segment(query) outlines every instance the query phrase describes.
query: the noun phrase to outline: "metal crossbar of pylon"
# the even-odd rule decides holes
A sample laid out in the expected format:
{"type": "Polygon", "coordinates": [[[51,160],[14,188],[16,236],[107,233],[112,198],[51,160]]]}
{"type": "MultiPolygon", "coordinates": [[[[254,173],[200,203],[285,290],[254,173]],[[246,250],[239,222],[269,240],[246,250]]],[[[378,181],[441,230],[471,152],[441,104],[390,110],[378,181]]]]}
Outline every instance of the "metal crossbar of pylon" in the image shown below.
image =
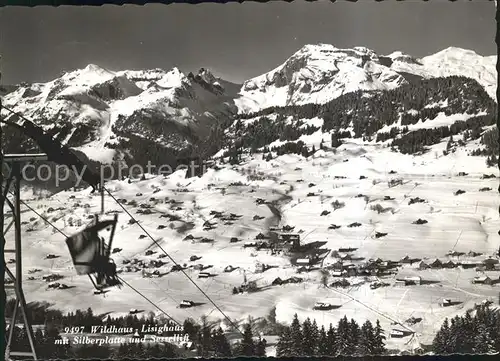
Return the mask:
{"type": "Polygon", "coordinates": [[[4,249],[4,255],[14,253],[15,255],[15,272],[11,271],[4,259],[4,267],[6,275],[11,279],[12,283],[4,285],[6,294],[8,289],[14,290],[15,298],[14,310],[11,319],[5,322],[8,325],[5,355],[6,360],[18,357],[32,357],[35,361],[37,358],[33,329],[29,314],[27,311],[27,305],[22,285],[23,275],[22,269],[21,224],[21,207],[20,190],[22,173],[21,172],[21,164],[34,161],[47,160],[46,154],[11,154],[3,156],[3,164],[9,171],[1,191],[1,202],[0,206],[3,208],[5,203],[10,207],[12,216],[12,222],[0,234],[5,245],[5,236],[8,230],[14,225],[14,249],[4,249]],[[30,347],[30,351],[12,351],[11,348],[15,326],[16,326],[19,316],[22,320],[22,324],[26,331],[30,347]],[[14,194],[13,201],[7,197],[10,193],[14,194]]]}

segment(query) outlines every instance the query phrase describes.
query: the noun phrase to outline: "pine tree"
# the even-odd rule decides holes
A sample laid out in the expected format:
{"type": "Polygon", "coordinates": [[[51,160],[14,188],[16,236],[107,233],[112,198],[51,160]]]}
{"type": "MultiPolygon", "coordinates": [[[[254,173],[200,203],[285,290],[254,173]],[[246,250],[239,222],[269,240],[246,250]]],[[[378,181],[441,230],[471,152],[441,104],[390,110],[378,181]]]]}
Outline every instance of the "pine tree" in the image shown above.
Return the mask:
{"type": "Polygon", "coordinates": [[[302,346],[302,351],[301,356],[310,356],[314,355],[315,351],[316,339],[314,338],[314,334],[312,328],[311,320],[308,318],[303,322],[302,327],[302,338],[301,342],[302,346]]]}
{"type": "Polygon", "coordinates": [[[202,320],[202,324],[200,329],[198,332],[196,340],[197,346],[197,350],[198,356],[209,356],[210,352],[212,349],[212,339],[211,335],[210,328],[205,317],[202,320]]]}
{"type": "Polygon", "coordinates": [[[257,341],[256,347],[255,356],[261,357],[265,357],[266,355],[266,351],[267,341],[264,339],[260,337],[258,343],[257,341]]]}
{"type": "Polygon", "coordinates": [[[317,355],[322,356],[330,356],[330,348],[329,346],[327,334],[324,327],[323,325],[319,331],[317,355]]]}
{"type": "Polygon", "coordinates": [[[277,342],[276,349],[276,356],[279,357],[288,357],[292,356],[293,349],[292,348],[293,342],[292,340],[290,327],[285,327],[279,337],[277,342]]]}
{"type": "Polygon", "coordinates": [[[374,334],[373,354],[376,355],[380,355],[384,354],[386,350],[385,347],[385,341],[386,337],[385,337],[383,329],[381,327],[379,320],[377,320],[376,323],[374,334]]]}
{"type": "Polygon", "coordinates": [[[350,355],[351,350],[349,340],[350,342],[349,331],[349,322],[345,316],[339,320],[338,325],[336,331],[336,348],[339,355],[350,355]]]}
{"type": "Polygon", "coordinates": [[[464,317],[463,322],[463,329],[464,335],[462,343],[462,353],[472,353],[474,345],[474,338],[477,333],[476,325],[471,315],[471,311],[467,311],[464,317]]]}
{"type": "Polygon", "coordinates": [[[301,327],[297,314],[295,314],[291,324],[290,329],[292,344],[291,351],[292,349],[292,356],[301,356],[303,355],[302,348],[302,341],[303,339],[301,327]]]}
{"type": "Polygon", "coordinates": [[[230,357],[231,355],[231,348],[229,343],[222,329],[220,327],[212,334],[214,352],[216,357],[230,357]]]}
{"type": "Polygon", "coordinates": [[[474,340],[474,353],[479,354],[485,354],[490,353],[495,351],[494,346],[494,341],[491,337],[486,326],[483,324],[478,326],[478,333],[474,340]]]}
{"type": "Polygon", "coordinates": [[[373,353],[374,347],[375,332],[372,323],[368,320],[362,325],[361,329],[358,349],[358,353],[362,356],[366,355],[370,355],[373,353]]]}
{"type": "Polygon", "coordinates": [[[253,334],[252,329],[250,324],[246,324],[244,330],[243,334],[243,338],[240,345],[240,354],[243,356],[254,356],[256,351],[256,346],[253,339],[253,334]]]}
{"type": "Polygon", "coordinates": [[[360,337],[360,330],[359,326],[355,320],[351,319],[349,323],[348,330],[348,345],[349,343],[348,349],[349,355],[351,355],[355,354],[357,349],[360,337]]]}
{"type": "Polygon", "coordinates": [[[337,331],[334,326],[330,323],[327,333],[328,347],[328,355],[331,356],[336,356],[339,354],[338,343],[338,335],[337,331]]]}
{"type": "Polygon", "coordinates": [[[319,329],[316,320],[314,319],[312,323],[312,332],[314,343],[314,354],[318,354],[317,353],[319,346],[318,342],[319,338],[319,329]]]}

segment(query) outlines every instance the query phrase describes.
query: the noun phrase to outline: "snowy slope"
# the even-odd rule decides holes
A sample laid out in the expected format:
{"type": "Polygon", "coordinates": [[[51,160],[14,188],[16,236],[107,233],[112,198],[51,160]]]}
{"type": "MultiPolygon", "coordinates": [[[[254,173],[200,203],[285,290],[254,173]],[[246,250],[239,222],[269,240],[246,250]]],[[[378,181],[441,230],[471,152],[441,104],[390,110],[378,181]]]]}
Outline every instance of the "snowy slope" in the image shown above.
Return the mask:
{"type": "MultiPolygon", "coordinates": [[[[497,211],[497,199],[492,192],[478,192],[481,187],[496,188],[497,179],[479,179],[483,173],[499,173],[494,169],[487,169],[482,158],[467,156],[465,151],[437,157],[444,144],[437,145],[434,152],[422,157],[398,154],[383,146],[354,140],[335,152],[321,150],[309,158],[285,155],[266,163],[258,157],[248,158],[239,166],[222,165],[220,170],[210,170],[201,178],[185,179],[182,170],[168,177],[150,177],[144,181],[114,181],[107,185],[115,197],[128,200],[126,207],[177,262],[189,266],[187,272],[217,303],[229,317],[239,320],[266,315],[272,305],[276,305],[277,320],[288,322],[296,311],[301,319],[309,316],[326,325],[346,315],[359,321],[380,319],[382,326],[389,331],[394,320],[402,322],[411,316],[423,318],[423,322],[413,327],[418,341],[428,344],[444,318],[460,314],[474,304],[498,296],[497,287],[470,284],[476,273],[474,269],[464,270],[458,269],[417,271],[416,265],[400,267],[398,276],[418,275],[437,284],[403,288],[395,285],[395,275],[384,278],[389,287],[371,291],[363,277],[351,279],[360,286],[341,289],[322,287],[319,270],[298,274],[288,257],[242,247],[243,242],[253,242],[256,235],[275,225],[292,225],[302,232],[303,242],[326,241],[324,248],[356,247],[355,256],[398,260],[407,255],[430,261],[439,258],[444,261],[450,259],[446,254],[450,250],[466,252],[472,250],[483,253],[482,260],[497,250],[500,239],[497,233],[500,222],[497,211]],[[262,291],[256,293],[232,295],[232,288],[242,283],[244,269],[249,280],[255,280],[262,291]],[[282,215],[280,224],[267,205],[257,205],[256,198],[276,201],[282,215]],[[209,213],[214,210],[241,215],[230,226],[209,213]],[[285,279],[294,276],[302,277],[305,282],[293,285],[269,286],[276,277],[285,279]],[[209,270],[215,277],[199,280],[193,266],[198,263],[212,266],[209,270]],[[312,306],[318,301],[340,304],[341,308],[331,311],[313,311],[312,306]],[[454,298],[464,303],[456,307],[440,308],[437,303],[443,298],[454,298]],[[188,235],[214,238],[213,244],[183,239],[188,235]],[[277,266],[262,273],[256,273],[256,262],[277,266]],[[395,211],[378,214],[370,208],[377,203],[395,211]],[[389,188],[387,181],[395,177],[404,179],[404,185],[389,188]],[[428,203],[408,205],[408,198],[418,196],[428,203]],[[138,214],[140,204],[150,205],[152,214],[138,214]],[[344,201],[345,207],[334,211],[330,204],[335,200],[344,201]],[[416,218],[426,218],[430,223],[423,225],[411,225],[416,218]],[[203,225],[208,220],[217,224],[213,230],[204,230],[203,225]],[[166,213],[178,216],[177,222],[159,216],[166,213]],[[385,238],[375,239],[374,231],[389,233],[385,238]],[[228,273],[223,269],[230,264],[238,269],[228,273]],[[456,177],[459,171],[470,172],[467,177],[456,177]],[[202,256],[197,262],[188,261],[192,255],[202,256]],[[458,196],[452,194],[459,188],[467,192],[458,196]],[[230,243],[230,237],[239,237],[242,242],[230,243]],[[356,228],[346,227],[351,222],[362,223],[356,228]],[[327,229],[333,223],[342,226],[336,230],[327,229]],[[322,210],[329,210],[331,214],[320,216],[322,210]],[[395,200],[383,201],[387,194],[395,200]],[[356,197],[361,192],[368,200],[356,197]],[[306,197],[312,190],[318,195],[306,197]],[[263,220],[254,220],[255,215],[262,216],[263,220]],[[390,169],[396,171],[397,175],[388,174],[390,169]],[[368,178],[359,181],[360,174],[368,178]],[[241,181],[241,186],[229,184],[241,181]],[[346,179],[335,179],[340,174],[346,179]]],[[[94,295],[88,278],[75,275],[68,252],[62,246],[64,238],[37,218],[23,225],[25,277],[35,277],[24,282],[27,301],[46,300],[63,310],[74,309],[75,299],[98,312],[126,313],[133,303],[134,308],[155,311],[150,304],[129,288],[113,289],[103,297],[94,295]],[[66,290],[47,290],[41,275],[58,272],[66,277],[61,282],[76,287],[66,290]],[[47,253],[55,254],[61,258],[43,259],[47,253]],[[36,267],[43,271],[28,275],[28,270],[36,267]]],[[[122,272],[122,277],[174,317],[181,319],[206,315],[215,322],[223,318],[194,286],[180,272],[168,272],[173,264],[166,258],[162,258],[166,265],[159,268],[164,275],[158,278],[144,278],[141,272],[122,272]],[[184,299],[205,303],[195,308],[180,309],[176,306],[184,299]]],[[[88,221],[87,217],[100,209],[100,199],[85,192],[63,192],[47,199],[34,197],[28,191],[23,198],[39,212],[48,217],[67,234],[72,234],[88,221]]],[[[106,211],[119,211],[119,225],[113,246],[123,249],[112,256],[119,268],[124,269],[123,261],[135,258],[149,262],[162,253],[140,230],[111,198],[106,197],[106,211]],[[145,256],[146,250],[154,250],[153,255],[145,256]]],[[[388,340],[390,346],[405,349],[409,347],[406,338],[388,340]]],[[[328,255],[324,265],[337,261],[328,255]]],[[[489,276],[498,278],[500,272],[492,272],[489,276]]],[[[8,235],[8,246],[14,237],[8,235]]]]}

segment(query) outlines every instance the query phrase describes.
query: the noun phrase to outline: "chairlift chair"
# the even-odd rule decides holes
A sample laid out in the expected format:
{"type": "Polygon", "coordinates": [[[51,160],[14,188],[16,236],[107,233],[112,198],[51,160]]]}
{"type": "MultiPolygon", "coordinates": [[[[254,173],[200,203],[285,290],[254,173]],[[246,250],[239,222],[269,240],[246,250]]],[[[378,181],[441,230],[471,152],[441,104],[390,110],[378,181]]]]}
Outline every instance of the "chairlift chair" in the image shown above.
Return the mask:
{"type": "Polygon", "coordinates": [[[122,284],[117,277],[116,265],[110,257],[112,243],[117,223],[117,215],[111,220],[100,220],[96,214],[95,222],[91,222],[91,224],[81,231],[71,237],[67,238],[66,243],[70,251],[77,274],[82,275],[87,274],[95,288],[99,291],[115,286],[119,286],[122,284]],[[110,229],[110,233],[108,243],[98,233],[106,229],[110,229]]]}

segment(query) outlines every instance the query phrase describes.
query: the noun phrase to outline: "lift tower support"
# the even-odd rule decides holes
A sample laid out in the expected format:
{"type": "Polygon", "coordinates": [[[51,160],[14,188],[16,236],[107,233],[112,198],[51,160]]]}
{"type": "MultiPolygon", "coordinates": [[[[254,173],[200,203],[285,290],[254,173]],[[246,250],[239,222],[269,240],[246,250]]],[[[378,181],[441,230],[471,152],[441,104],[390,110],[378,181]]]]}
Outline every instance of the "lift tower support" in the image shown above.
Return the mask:
{"type": "Polygon", "coordinates": [[[4,285],[6,295],[8,290],[14,290],[15,298],[14,308],[12,317],[9,321],[5,354],[5,359],[8,360],[17,357],[31,357],[35,360],[37,360],[33,330],[22,285],[23,276],[22,267],[21,197],[20,192],[22,175],[22,166],[33,161],[42,161],[47,160],[46,154],[3,154],[2,170],[8,171],[7,177],[1,177],[5,179],[0,196],[2,211],[2,225],[4,229],[0,234],[5,248],[6,242],[6,235],[12,226],[14,226],[14,248],[10,249],[4,249],[4,255],[15,253],[15,271],[13,272],[9,269],[10,263],[4,262],[5,273],[12,283],[4,285]],[[13,337],[14,329],[17,323],[18,315],[22,317],[22,324],[26,331],[31,351],[11,351],[11,346],[13,337]],[[5,203],[10,207],[12,219],[5,229],[4,226],[5,215],[3,211],[5,203]],[[14,195],[12,201],[9,197],[10,193],[14,195]]]}

